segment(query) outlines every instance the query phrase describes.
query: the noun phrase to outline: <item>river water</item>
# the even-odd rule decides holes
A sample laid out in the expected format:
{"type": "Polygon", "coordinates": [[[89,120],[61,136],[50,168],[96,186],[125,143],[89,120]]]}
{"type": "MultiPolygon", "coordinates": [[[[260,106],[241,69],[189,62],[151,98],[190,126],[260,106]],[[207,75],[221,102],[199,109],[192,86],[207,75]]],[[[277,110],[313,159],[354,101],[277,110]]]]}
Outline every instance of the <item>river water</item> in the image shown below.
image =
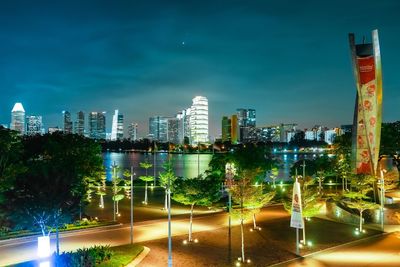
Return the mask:
{"type": "MultiPolygon", "coordinates": [[[[212,158],[212,154],[179,154],[157,153],[155,155],[152,153],[128,152],[107,152],[103,154],[103,160],[107,175],[107,180],[111,180],[111,167],[114,163],[123,169],[130,169],[132,165],[137,176],[145,175],[145,170],[139,167],[139,163],[147,161],[153,164],[153,167],[149,169],[149,175],[158,176],[159,173],[163,171],[162,164],[168,160],[172,161],[175,170],[175,174],[180,177],[187,177],[191,178],[203,173],[208,169],[208,164],[212,158]]],[[[291,179],[289,175],[291,165],[298,160],[305,159],[311,159],[319,156],[319,154],[297,154],[288,153],[286,154],[275,154],[275,157],[280,161],[280,168],[278,178],[280,180],[289,180],[291,179]]],[[[268,180],[268,175],[266,175],[266,179],[268,180]]]]}

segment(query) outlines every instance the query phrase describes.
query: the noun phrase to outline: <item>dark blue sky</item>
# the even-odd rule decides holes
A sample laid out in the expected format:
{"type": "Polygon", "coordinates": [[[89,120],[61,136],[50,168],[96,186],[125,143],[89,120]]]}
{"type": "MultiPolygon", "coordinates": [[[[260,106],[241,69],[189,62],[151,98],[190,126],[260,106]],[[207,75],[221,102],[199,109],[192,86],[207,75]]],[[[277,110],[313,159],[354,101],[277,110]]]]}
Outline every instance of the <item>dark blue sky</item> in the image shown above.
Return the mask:
{"type": "Polygon", "coordinates": [[[147,134],[148,117],[154,115],[173,115],[178,111],[191,105],[191,99],[196,95],[203,95],[209,98],[210,132],[213,136],[220,134],[221,116],[233,114],[238,107],[256,108],[258,125],[297,122],[302,128],[319,124],[334,126],[351,122],[356,91],[352,74],[348,44],[348,32],[355,32],[359,41],[373,29],[379,29],[383,69],[384,101],[384,121],[399,120],[400,86],[399,70],[400,54],[400,1],[388,1],[247,1],[189,1],[9,1],[0,1],[0,123],[9,123],[13,102],[22,101],[27,114],[43,114],[45,126],[61,125],[61,110],[70,110],[74,115],[78,111],[107,111],[110,117],[116,107],[125,114],[126,122],[139,121],[140,134],[147,134]]]}

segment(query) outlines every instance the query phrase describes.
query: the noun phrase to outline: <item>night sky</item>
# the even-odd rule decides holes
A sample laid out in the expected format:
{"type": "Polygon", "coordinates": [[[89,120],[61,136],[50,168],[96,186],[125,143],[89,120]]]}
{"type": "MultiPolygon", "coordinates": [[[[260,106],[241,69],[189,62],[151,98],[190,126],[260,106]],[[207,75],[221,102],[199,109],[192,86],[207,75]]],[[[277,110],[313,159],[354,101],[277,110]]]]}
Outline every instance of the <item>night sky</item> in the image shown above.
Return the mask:
{"type": "Polygon", "coordinates": [[[399,120],[400,86],[399,70],[400,54],[400,1],[269,1],[265,0],[185,1],[10,1],[0,1],[0,123],[9,124],[10,112],[15,102],[23,102],[27,115],[38,114],[43,116],[45,127],[61,125],[62,110],[70,110],[74,119],[77,111],[107,111],[109,127],[114,109],[119,109],[125,116],[126,123],[134,121],[139,123],[139,135],[148,133],[148,117],[154,115],[174,116],[179,110],[190,106],[193,96],[202,95],[209,98],[210,134],[217,137],[220,133],[221,116],[234,114],[237,108],[256,108],[258,126],[294,122],[303,128],[319,124],[331,127],[351,123],[356,89],[352,74],[348,38],[348,32],[355,32],[358,43],[365,34],[370,41],[370,31],[378,28],[381,43],[384,95],[383,121],[399,120]]]}

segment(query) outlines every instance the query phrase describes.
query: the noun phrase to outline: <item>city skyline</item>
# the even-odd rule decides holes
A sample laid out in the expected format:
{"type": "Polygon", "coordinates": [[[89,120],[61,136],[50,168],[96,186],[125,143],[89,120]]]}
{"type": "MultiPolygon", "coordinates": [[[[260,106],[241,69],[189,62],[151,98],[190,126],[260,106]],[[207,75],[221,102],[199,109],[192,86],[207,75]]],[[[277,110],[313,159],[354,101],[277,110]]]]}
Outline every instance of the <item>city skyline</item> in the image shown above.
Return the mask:
{"type": "Polygon", "coordinates": [[[248,107],[257,110],[258,126],[282,123],[297,123],[303,128],[321,124],[331,127],[352,123],[355,88],[347,37],[349,31],[370,37],[371,30],[376,28],[380,31],[384,84],[383,121],[394,121],[398,119],[396,107],[400,97],[396,93],[400,86],[397,76],[397,64],[399,57],[397,50],[399,20],[396,13],[400,4],[393,0],[378,4],[374,1],[322,3],[318,1],[295,3],[256,1],[245,7],[237,2],[223,1],[216,4],[185,3],[155,1],[156,5],[121,1],[111,6],[102,1],[79,3],[57,3],[46,1],[35,3],[18,1],[1,3],[1,32],[7,37],[0,47],[0,86],[2,93],[0,100],[0,123],[9,124],[9,111],[15,102],[22,102],[28,113],[42,115],[45,126],[60,126],[61,110],[68,110],[74,114],[79,111],[112,111],[118,108],[125,116],[126,122],[138,122],[140,137],[145,135],[149,117],[159,114],[172,115],[186,107],[186,103],[195,95],[204,95],[209,99],[210,115],[210,136],[219,136],[221,118],[237,108],[248,107]]]}

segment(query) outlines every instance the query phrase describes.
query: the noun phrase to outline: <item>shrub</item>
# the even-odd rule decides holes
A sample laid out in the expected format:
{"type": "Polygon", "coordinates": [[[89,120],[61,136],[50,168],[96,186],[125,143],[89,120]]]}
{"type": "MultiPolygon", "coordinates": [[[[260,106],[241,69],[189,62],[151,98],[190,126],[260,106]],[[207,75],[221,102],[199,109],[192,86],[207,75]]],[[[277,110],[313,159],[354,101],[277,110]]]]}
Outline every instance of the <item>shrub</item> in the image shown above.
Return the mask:
{"type": "Polygon", "coordinates": [[[112,257],[113,253],[109,246],[94,246],[90,248],[79,249],[75,252],[65,252],[60,255],[56,258],[57,266],[64,267],[91,267],[108,260],[112,257]]]}

